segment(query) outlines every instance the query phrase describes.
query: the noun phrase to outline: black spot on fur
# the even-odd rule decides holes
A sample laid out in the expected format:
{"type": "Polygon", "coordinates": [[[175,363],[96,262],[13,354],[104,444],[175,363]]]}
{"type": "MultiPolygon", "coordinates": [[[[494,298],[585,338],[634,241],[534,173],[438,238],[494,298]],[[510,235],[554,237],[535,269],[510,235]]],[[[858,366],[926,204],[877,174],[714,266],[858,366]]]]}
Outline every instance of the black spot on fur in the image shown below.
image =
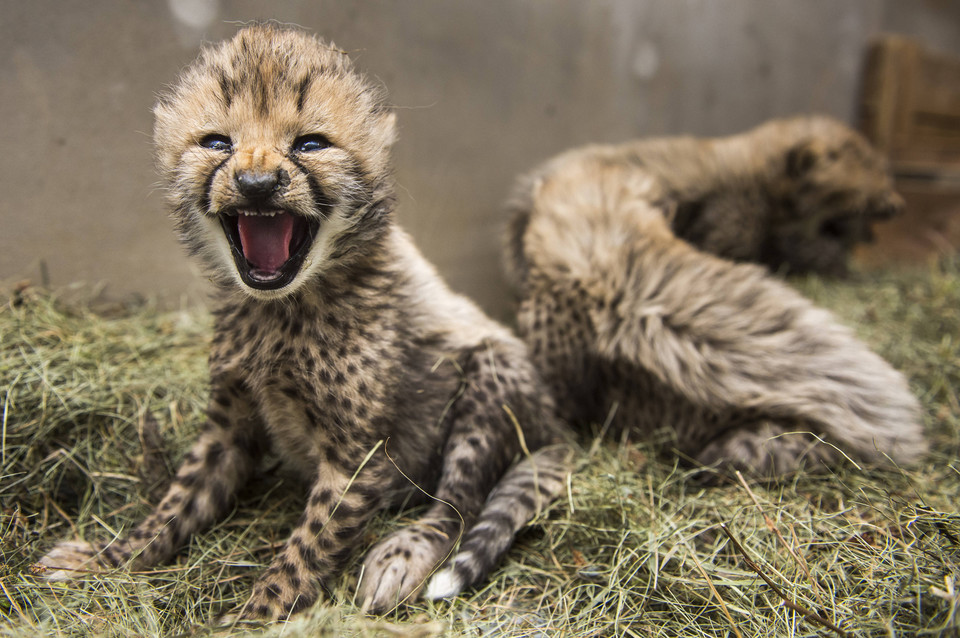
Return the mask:
{"type": "Polygon", "coordinates": [[[183,504],[182,509],[183,516],[187,518],[192,518],[196,514],[197,506],[196,502],[194,498],[190,498],[183,504]]]}
{"type": "Polygon", "coordinates": [[[224,445],[218,441],[211,444],[206,453],[205,459],[205,463],[208,467],[216,465],[221,458],[224,452],[224,445]]]}
{"type": "Polygon", "coordinates": [[[297,88],[297,109],[298,113],[302,113],[303,111],[307,94],[311,81],[311,77],[308,73],[302,79],[297,88]]]}
{"type": "Polygon", "coordinates": [[[317,554],[312,548],[301,542],[299,543],[295,543],[294,545],[302,561],[309,567],[313,569],[317,568],[319,564],[317,554]]]}
{"type": "MultiPolygon", "coordinates": [[[[208,420],[223,429],[229,429],[232,424],[229,418],[223,413],[217,410],[208,410],[207,415],[208,420]]],[[[191,462],[196,462],[196,458],[191,462]]],[[[188,457],[184,459],[187,460],[189,456],[188,457]]]]}
{"type": "Polygon", "coordinates": [[[119,566],[129,558],[129,551],[125,551],[120,548],[115,543],[106,547],[102,551],[101,556],[105,557],[109,563],[114,566],[119,566]]]}
{"type": "Polygon", "coordinates": [[[229,492],[222,482],[217,481],[213,483],[211,490],[211,498],[217,511],[221,512],[226,510],[230,500],[229,492]]]}
{"type": "Polygon", "coordinates": [[[189,488],[196,486],[202,480],[202,475],[197,472],[189,472],[191,473],[179,474],[174,477],[174,483],[178,484],[184,487],[189,488]]]}
{"type": "Polygon", "coordinates": [[[226,73],[221,69],[218,74],[218,82],[225,108],[229,108],[232,104],[234,89],[233,83],[227,77],[226,73]]]}
{"type": "Polygon", "coordinates": [[[346,464],[343,460],[339,455],[336,449],[332,446],[329,446],[324,449],[324,454],[327,461],[332,465],[339,468],[345,467],[346,464]]]}
{"type": "Polygon", "coordinates": [[[353,540],[357,535],[357,530],[353,526],[349,526],[336,530],[333,535],[340,541],[345,542],[353,540]]]}
{"type": "Polygon", "coordinates": [[[293,318],[290,323],[288,330],[288,337],[296,337],[300,335],[302,331],[303,325],[302,321],[297,318],[293,318]]]}
{"type": "Polygon", "coordinates": [[[290,609],[291,614],[297,613],[312,606],[316,601],[316,596],[312,594],[300,593],[300,594],[290,609]]]}
{"type": "Polygon", "coordinates": [[[346,545],[331,554],[331,560],[333,564],[338,565],[342,565],[349,558],[352,553],[352,547],[346,545]]]}
{"type": "Polygon", "coordinates": [[[353,506],[344,501],[340,501],[335,508],[335,516],[341,520],[353,518],[357,516],[361,512],[360,508],[353,506]]]}
{"type": "Polygon", "coordinates": [[[532,511],[536,509],[536,503],[533,497],[528,493],[523,492],[519,492],[514,495],[515,499],[525,508],[532,511]]]}
{"type": "Polygon", "coordinates": [[[381,482],[376,484],[355,484],[351,489],[351,491],[358,495],[366,501],[372,503],[378,501],[383,495],[384,486],[381,482]]]}
{"type": "Polygon", "coordinates": [[[277,585],[271,584],[264,588],[264,594],[269,598],[274,600],[280,597],[282,592],[277,585]]]}

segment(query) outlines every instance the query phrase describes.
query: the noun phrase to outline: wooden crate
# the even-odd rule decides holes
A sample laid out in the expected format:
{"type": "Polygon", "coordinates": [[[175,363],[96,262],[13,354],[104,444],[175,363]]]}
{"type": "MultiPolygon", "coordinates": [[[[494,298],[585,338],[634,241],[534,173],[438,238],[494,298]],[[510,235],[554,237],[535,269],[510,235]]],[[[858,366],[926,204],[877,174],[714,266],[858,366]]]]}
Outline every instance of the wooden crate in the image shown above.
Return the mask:
{"type": "Polygon", "coordinates": [[[901,217],[875,225],[876,243],[857,247],[854,260],[866,267],[880,267],[894,263],[922,263],[956,251],[960,246],[960,59],[927,50],[915,40],[901,36],[882,36],[872,43],[868,53],[861,98],[861,130],[869,140],[889,157],[898,189],[906,201],[906,213],[901,217]]]}
{"type": "Polygon", "coordinates": [[[890,157],[895,174],[900,178],[954,182],[960,189],[960,59],[926,50],[917,41],[901,36],[883,36],[871,45],[868,55],[862,94],[861,127],[865,135],[890,157]]]}

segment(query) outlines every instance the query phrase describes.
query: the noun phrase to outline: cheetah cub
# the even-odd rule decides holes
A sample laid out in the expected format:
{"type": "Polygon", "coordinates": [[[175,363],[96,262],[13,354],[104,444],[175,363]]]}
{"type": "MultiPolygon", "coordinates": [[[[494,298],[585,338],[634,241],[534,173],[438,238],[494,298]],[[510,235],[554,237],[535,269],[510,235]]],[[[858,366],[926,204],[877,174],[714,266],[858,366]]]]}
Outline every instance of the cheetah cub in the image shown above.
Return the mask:
{"type": "Polygon", "coordinates": [[[654,181],[650,196],[658,198],[655,204],[666,211],[673,233],[704,251],[733,260],[760,263],[775,271],[810,272],[843,275],[853,246],[873,239],[871,224],[902,212],[904,200],[895,192],[886,160],[860,135],[838,121],[822,116],[800,116],[769,121],[745,133],[719,138],[672,137],[643,139],[614,146],[589,146],[566,152],[567,158],[596,156],[615,157],[627,169],[654,181]]]}
{"type": "Polygon", "coordinates": [[[69,578],[72,568],[127,565],[138,570],[169,558],[190,535],[229,511],[231,501],[268,447],[310,483],[305,512],[286,543],[257,581],[249,600],[238,613],[242,619],[277,620],[311,605],[362,537],[364,525],[379,509],[421,499],[429,503],[419,520],[381,540],[367,553],[358,590],[364,609],[381,612],[425,591],[430,598],[449,597],[481,580],[511,544],[515,533],[553,498],[560,488],[571,457],[556,410],[522,343],[462,296],[452,293],[392,219],[395,199],[388,150],[395,137],[394,117],[380,92],[356,72],[343,52],[319,39],[272,24],[243,28],[232,40],[207,48],[156,106],[155,140],[176,227],[189,252],[197,257],[220,289],[210,361],[211,392],[206,425],[158,507],[138,526],[109,544],[72,541],[59,544],[42,560],[51,578],[69,578]]]}
{"type": "Polygon", "coordinates": [[[843,455],[875,463],[915,461],[926,449],[917,402],[902,376],[831,317],[756,265],[738,264],[703,252],[677,237],[669,225],[661,184],[616,147],[595,147],[586,152],[573,151],[546,163],[521,182],[512,206],[514,216],[508,234],[508,265],[520,289],[519,329],[560,404],[562,417],[579,424],[610,421],[610,428],[648,437],[656,428],[672,428],[679,453],[703,465],[722,465],[768,476],[833,462],[843,455]]]}

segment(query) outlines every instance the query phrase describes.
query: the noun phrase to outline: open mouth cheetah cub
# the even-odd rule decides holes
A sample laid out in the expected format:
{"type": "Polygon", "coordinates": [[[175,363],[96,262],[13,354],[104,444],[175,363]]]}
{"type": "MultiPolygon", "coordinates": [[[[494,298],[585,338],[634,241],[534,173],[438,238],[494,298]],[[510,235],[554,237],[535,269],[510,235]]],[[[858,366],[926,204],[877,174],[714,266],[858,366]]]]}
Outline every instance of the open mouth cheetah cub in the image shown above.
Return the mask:
{"type": "Polygon", "coordinates": [[[132,565],[139,569],[167,559],[191,534],[222,516],[268,447],[310,483],[306,508],[289,539],[257,581],[241,618],[278,619],[311,605],[360,540],[365,523],[381,508],[422,499],[420,487],[433,497],[417,522],[384,538],[367,553],[359,593],[366,610],[385,611],[417,594],[431,579],[427,595],[446,598],[481,580],[511,544],[514,534],[560,490],[570,457],[552,401],[519,340],[464,298],[451,292],[393,221],[395,196],[388,153],[395,136],[395,118],[380,92],[353,69],[347,57],[334,46],[294,30],[262,24],[242,29],[232,40],[207,48],[156,106],[155,141],[178,234],[220,289],[210,361],[211,390],[207,423],[159,505],[139,526],[109,544],[67,541],[42,558],[51,578],[67,578],[76,567],[132,565]]]}

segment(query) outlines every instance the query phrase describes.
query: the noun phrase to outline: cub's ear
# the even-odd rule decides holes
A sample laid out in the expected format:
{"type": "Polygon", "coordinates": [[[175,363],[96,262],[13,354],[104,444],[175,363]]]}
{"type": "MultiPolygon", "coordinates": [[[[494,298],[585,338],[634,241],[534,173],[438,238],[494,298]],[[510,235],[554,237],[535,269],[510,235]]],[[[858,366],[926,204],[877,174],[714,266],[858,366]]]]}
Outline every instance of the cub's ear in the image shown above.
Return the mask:
{"type": "Polygon", "coordinates": [[[819,151],[817,142],[809,140],[798,143],[787,151],[785,164],[785,168],[787,176],[794,179],[801,177],[812,168],[816,164],[819,151]]]}
{"type": "Polygon", "coordinates": [[[397,126],[396,121],[397,119],[395,111],[385,111],[380,117],[377,127],[384,147],[389,147],[393,145],[397,138],[397,126]]]}

